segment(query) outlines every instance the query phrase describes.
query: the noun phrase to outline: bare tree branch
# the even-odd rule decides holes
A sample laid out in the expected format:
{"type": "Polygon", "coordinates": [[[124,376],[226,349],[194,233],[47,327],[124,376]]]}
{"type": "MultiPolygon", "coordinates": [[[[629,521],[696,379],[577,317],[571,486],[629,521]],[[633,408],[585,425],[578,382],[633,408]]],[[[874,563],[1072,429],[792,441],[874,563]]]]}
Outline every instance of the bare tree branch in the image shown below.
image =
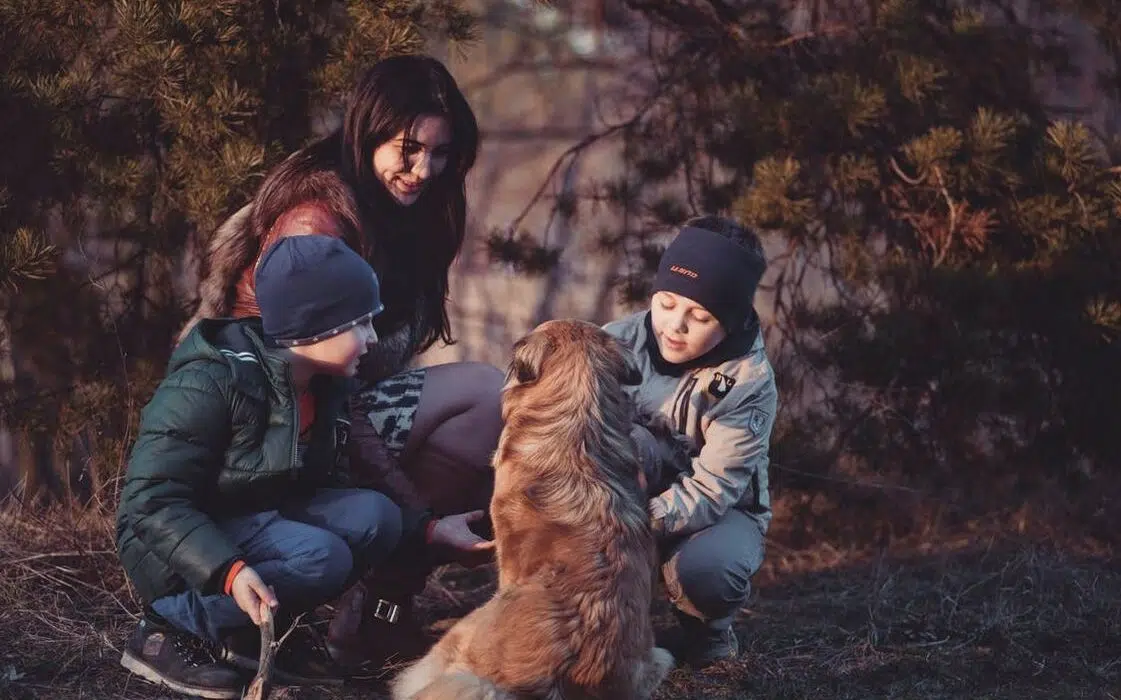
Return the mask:
{"type": "Polygon", "coordinates": [[[262,619],[260,627],[260,650],[258,672],[248,688],[245,696],[245,700],[267,700],[271,691],[272,681],[272,674],[276,653],[281,643],[275,641],[275,635],[274,620],[271,609],[268,605],[261,605],[261,612],[262,619]]]}

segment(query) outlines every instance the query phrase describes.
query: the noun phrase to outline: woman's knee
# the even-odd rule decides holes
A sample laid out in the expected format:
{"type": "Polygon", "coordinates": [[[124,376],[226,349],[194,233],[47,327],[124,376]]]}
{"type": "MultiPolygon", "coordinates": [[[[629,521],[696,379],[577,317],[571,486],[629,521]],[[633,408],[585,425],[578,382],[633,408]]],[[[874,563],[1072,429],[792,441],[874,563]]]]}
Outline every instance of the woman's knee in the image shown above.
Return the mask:
{"type": "Polygon", "coordinates": [[[468,411],[476,413],[481,420],[490,420],[497,424],[501,422],[501,389],[504,382],[504,374],[497,368],[487,363],[477,362],[465,362],[461,370],[462,374],[460,379],[463,383],[469,398],[468,411]]]}
{"type": "Polygon", "coordinates": [[[492,365],[478,362],[457,362],[427,367],[424,383],[405,451],[408,455],[428,442],[436,441],[440,446],[470,442],[481,434],[485,442],[493,432],[495,438],[501,426],[501,399],[502,373],[492,365]]]}
{"type": "Polygon", "coordinates": [[[497,411],[500,403],[500,395],[505,375],[496,367],[488,363],[478,362],[459,362],[427,368],[425,392],[440,396],[450,413],[456,414],[470,411],[481,412],[497,411]]]}
{"type": "Polygon", "coordinates": [[[495,447],[502,427],[501,400],[502,373],[492,365],[472,362],[450,365],[442,372],[434,372],[428,377],[422,404],[431,401],[423,418],[418,414],[418,420],[428,423],[425,444],[437,450],[462,457],[468,463],[489,464],[490,454],[495,447]]]}
{"type": "Polygon", "coordinates": [[[466,361],[460,364],[470,382],[477,387],[499,391],[504,382],[504,374],[500,369],[489,363],[484,362],[466,361]]]}

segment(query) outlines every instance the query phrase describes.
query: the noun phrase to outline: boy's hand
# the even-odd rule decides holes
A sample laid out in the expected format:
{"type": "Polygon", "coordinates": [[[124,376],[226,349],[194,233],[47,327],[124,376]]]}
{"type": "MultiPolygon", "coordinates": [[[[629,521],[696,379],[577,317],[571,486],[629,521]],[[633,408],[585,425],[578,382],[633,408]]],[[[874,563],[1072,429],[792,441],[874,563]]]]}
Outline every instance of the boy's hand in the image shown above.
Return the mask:
{"type": "Polygon", "coordinates": [[[483,538],[474,533],[469,527],[470,523],[483,519],[486,514],[481,509],[471,512],[443,517],[437,520],[432,530],[429,544],[447,546],[461,552],[481,552],[494,550],[494,542],[483,538]]]}
{"type": "Polygon", "coordinates": [[[261,625],[261,606],[266,605],[275,610],[279,604],[271,587],[267,586],[255,571],[248,566],[244,566],[234,579],[231,588],[231,594],[240,608],[250,617],[255,625],[261,625]]]}

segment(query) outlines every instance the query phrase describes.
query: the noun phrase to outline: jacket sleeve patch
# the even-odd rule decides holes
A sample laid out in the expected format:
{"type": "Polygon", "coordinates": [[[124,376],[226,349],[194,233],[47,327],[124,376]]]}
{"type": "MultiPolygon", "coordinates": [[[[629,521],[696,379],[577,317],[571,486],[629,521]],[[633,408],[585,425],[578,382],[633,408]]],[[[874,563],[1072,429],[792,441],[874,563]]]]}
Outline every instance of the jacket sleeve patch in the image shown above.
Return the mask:
{"type": "Polygon", "coordinates": [[[766,426],[769,416],[765,411],[758,409],[754,409],[751,413],[748,420],[748,427],[753,436],[759,437],[766,426]]]}

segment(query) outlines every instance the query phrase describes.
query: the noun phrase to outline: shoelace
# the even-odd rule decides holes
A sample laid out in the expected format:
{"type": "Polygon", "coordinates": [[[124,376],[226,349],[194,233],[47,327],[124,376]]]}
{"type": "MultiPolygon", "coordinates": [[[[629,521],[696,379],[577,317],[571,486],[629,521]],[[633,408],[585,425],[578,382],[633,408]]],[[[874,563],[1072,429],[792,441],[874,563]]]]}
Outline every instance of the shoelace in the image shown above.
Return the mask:
{"type": "Polygon", "coordinates": [[[209,644],[193,635],[182,633],[174,634],[172,641],[173,648],[191,665],[209,665],[217,661],[209,644]]]}
{"type": "Polygon", "coordinates": [[[309,652],[322,657],[328,658],[326,641],[318,631],[309,626],[301,626],[294,631],[286,642],[281,647],[277,655],[295,655],[306,656],[309,652]],[[287,649],[288,653],[284,654],[287,649]]]}

